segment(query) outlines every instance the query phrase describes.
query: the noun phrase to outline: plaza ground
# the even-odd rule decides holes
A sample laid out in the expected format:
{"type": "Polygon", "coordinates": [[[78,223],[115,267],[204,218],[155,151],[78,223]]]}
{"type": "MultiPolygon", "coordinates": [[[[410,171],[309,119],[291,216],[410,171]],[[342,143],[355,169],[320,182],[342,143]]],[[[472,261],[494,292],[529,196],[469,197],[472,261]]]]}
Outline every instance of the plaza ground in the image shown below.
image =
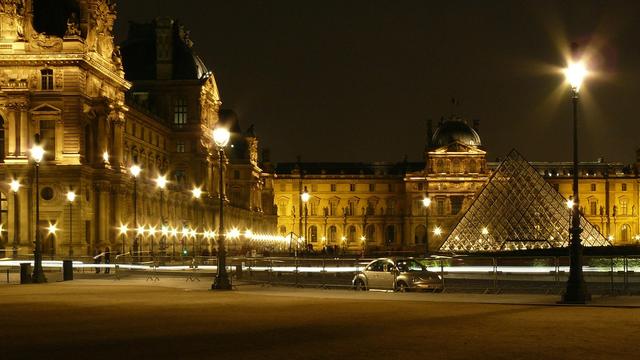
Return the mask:
{"type": "Polygon", "coordinates": [[[188,282],[183,278],[163,278],[158,282],[149,282],[143,277],[120,280],[78,280],[37,285],[0,285],[0,359],[42,358],[51,359],[153,358],[242,359],[370,359],[411,358],[448,359],[635,359],[640,329],[640,297],[596,297],[592,306],[555,306],[556,295],[413,294],[289,288],[241,285],[231,292],[209,292],[210,280],[188,282]]]}

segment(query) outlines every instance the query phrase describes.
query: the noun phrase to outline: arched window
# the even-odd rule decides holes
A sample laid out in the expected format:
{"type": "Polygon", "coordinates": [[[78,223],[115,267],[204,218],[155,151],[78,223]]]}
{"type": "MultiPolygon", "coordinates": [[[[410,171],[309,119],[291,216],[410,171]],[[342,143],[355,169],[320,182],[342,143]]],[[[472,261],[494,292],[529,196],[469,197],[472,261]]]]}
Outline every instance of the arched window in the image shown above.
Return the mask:
{"type": "Polygon", "coordinates": [[[477,168],[477,164],[475,160],[471,159],[468,163],[468,172],[471,173],[476,173],[478,172],[477,168]]]}
{"type": "Polygon", "coordinates": [[[375,227],[375,225],[371,224],[367,226],[366,231],[366,240],[369,242],[375,242],[376,238],[375,227]]]}
{"type": "Polygon", "coordinates": [[[348,239],[347,239],[349,243],[352,243],[356,241],[356,229],[354,225],[351,225],[348,230],[348,239]]]}
{"type": "Polygon", "coordinates": [[[318,234],[317,227],[314,225],[313,224],[310,228],[309,233],[310,241],[314,243],[317,242],[318,238],[318,234]]]}
{"type": "Polygon", "coordinates": [[[331,244],[332,243],[336,242],[337,238],[337,230],[336,226],[333,226],[333,225],[329,227],[328,236],[328,240],[331,244]]]}
{"type": "Polygon", "coordinates": [[[621,242],[628,242],[630,239],[631,228],[630,227],[628,224],[624,224],[623,226],[622,224],[620,238],[621,242]]]}
{"type": "Polygon", "coordinates": [[[393,225],[389,225],[386,227],[385,236],[385,240],[387,244],[390,244],[394,242],[395,240],[395,226],[393,225]]]}
{"type": "Polygon", "coordinates": [[[417,225],[415,229],[415,244],[424,244],[426,241],[426,230],[425,226],[421,225],[417,225]]]}
{"type": "Polygon", "coordinates": [[[461,173],[461,163],[460,159],[453,159],[452,164],[452,173],[461,173]]]}

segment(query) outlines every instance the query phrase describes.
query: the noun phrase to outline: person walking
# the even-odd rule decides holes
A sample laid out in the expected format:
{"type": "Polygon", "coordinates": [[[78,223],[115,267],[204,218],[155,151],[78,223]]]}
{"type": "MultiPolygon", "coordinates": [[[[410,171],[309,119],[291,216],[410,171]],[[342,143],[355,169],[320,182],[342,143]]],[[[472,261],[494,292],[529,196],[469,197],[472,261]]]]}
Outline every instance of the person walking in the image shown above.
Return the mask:
{"type": "MultiPolygon", "coordinates": [[[[104,251],[104,263],[106,264],[110,264],[110,248],[108,247],[106,247],[104,251]]],[[[110,272],[110,267],[106,266],[108,267],[105,267],[105,274],[109,274],[110,272]]]]}

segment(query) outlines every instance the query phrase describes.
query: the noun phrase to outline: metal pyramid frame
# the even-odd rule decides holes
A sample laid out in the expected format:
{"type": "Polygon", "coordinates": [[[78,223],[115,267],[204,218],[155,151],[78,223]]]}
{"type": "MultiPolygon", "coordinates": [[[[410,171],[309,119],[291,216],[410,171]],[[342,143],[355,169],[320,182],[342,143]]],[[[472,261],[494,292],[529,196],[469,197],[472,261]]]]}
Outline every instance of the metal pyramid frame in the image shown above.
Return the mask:
{"type": "MultiPolygon", "coordinates": [[[[570,212],[566,205],[566,199],[533,168],[516,150],[512,150],[491,176],[440,248],[441,251],[462,253],[559,248],[569,246],[570,212]]],[[[583,246],[610,246],[609,241],[581,214],[582,240],[583,246]]]]}

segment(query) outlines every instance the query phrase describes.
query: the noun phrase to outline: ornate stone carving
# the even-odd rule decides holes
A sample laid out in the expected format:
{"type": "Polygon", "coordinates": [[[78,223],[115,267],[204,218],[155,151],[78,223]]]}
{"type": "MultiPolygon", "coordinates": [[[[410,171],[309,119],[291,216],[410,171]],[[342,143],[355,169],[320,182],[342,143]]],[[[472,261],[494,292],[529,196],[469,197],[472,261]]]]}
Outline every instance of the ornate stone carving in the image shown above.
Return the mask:
{"type": "Polygon", "coordinates": [[[90,50],[97,52],[106,59],[111,59],[114,48],[113,39],[113,27],[116,17],[116,3],[110,0],[97,0],[95,3],[95,9],[90,16],[90,27],[87,36],[87,45],[90,50]]]}
{"type": "Polygon", "coordinates": [[[67,29],[65,33],[65,37],[81,36],[79,35],[81,35],[81,31],[80,31],[78,19],[76,13],[72,13],[68,20],[67,21],[67,29]]]}
{"type": "Polygon", "coordinates": [[[24,23],[25,7],[24,0],[4,0],[0,2],[0,38],[9,39],[24,39],[24,23]]]}

